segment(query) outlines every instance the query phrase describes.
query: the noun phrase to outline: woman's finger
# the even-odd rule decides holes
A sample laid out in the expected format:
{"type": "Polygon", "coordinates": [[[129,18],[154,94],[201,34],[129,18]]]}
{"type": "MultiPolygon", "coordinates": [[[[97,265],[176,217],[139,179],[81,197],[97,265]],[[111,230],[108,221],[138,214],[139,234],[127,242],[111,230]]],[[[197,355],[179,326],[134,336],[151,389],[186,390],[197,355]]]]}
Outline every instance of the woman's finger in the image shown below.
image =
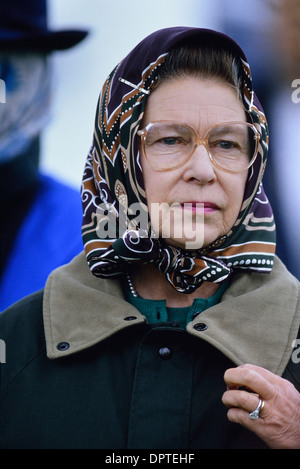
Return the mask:
{"type": "MultiPolygon", "coordinates": [[[[250,393],[245,391],[233,390],[231,391],[227,391],[223,394],[222,401],[227,408],[239,408],[246,411],[248,413],[254,411],[257,407],[260,401],[260,396],[255,393],[250,393]]],[[[263,408],[260,413],[260,417],[264,417],[266,414],[266,405],[264,400],[263,402],[263,408]]]]}
{"type": "Polygon", "coordinates": [[[276,376],[269,372],[265,373],[263,368],[251,365],[243,365],[236,368],[228,369],[224,375],[224,379],[228,389],[237,389],[242,387],[247,389],[258,394],[262,397],[267,400],[272,398],[274,394],[274,382],[276,382],[276,376]]]}

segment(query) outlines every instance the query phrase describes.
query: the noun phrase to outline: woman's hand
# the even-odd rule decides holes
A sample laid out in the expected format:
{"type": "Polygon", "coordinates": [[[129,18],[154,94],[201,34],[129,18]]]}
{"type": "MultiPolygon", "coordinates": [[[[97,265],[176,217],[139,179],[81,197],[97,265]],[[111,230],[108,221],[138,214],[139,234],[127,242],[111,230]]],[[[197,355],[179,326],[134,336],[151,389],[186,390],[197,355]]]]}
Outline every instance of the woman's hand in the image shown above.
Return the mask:
{"type": "Polygon", "coordinates": [[[263,368],[254,365],[246,364],[236,368],[228,369],[225,373],[224,378],[227,385],[227,390],[223,395],[222,401],[228,409],[228,419],[233,422],[238,423],[252,431],[268,445],[268,447],[276,449],[287,449],[289,448],[300,449],[300,394],[293,385],[293,384],[263,368]],[[256,409],[259,402],[259,398],[264,402],[264,406],[257,420],[253,420],[249,417],[249,413],[256,409]],[[245,388],[249,389],[249,393],[245,388]]]}

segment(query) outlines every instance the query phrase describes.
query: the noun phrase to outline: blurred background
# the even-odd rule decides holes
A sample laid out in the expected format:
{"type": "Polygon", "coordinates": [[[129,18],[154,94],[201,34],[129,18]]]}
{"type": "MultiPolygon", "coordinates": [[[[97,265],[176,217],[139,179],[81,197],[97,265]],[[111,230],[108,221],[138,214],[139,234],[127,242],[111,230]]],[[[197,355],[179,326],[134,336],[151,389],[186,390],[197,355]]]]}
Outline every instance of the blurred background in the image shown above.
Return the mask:
{"type": "Polygon", "coordinates": [[[91,143],[94,121],[95,108],[100,88],[113,67],[145,36],[159,28],[182,25],[213,28],[227,33],[241,44],[250,62],[256,92],[263,104],[269,121],[271,138],[269,162],[264,183],[276,216],[278,235],[278,252],[293,273],[300,279],[300,157],[300,105],[292,102],[292,81],[300,77],[300,0],[216,0],[125,0],[48,0],[49,24],[52,28],[69,27],[79,27],[90,31],[88,37],[75,48],[66,53],[53,53],[51,57],[53,94],[52,103],[53,119],[43,135],[41,168],[75,187],[80,185],[85,158],[91,143]]]}

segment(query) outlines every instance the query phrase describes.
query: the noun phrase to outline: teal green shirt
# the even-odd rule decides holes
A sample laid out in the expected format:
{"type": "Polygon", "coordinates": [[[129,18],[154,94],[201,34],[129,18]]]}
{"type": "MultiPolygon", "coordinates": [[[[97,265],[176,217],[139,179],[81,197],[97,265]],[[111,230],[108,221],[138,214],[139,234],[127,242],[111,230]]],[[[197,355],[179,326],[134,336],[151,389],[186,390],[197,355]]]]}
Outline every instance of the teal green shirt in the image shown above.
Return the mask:
{"type": "Polygon", "coordinates": [[[215,294],[208,298],[196,298],[191,306],[179,308],[171,308],[166,306],[166,300],[159,300],[145,299],[139,296],[135,297],[126,287],[126,300],[140,311],[146,317],[149,324],[152,324],[162,322],[174,321],[179,322],[180,326],[185,329],[187,324],[203,311],[219,303],[222,296],[228,286],[228,282],[223,282],[215,294]]]}

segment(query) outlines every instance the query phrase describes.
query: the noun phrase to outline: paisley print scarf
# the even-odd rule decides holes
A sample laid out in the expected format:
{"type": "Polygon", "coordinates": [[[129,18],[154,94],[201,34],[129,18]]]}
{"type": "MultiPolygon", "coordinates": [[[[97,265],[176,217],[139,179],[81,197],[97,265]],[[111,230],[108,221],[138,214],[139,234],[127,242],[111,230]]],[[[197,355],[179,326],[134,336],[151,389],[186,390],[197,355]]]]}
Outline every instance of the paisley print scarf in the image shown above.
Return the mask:
{"type": "Polygon", "coordinates": [[[146,38],[111,72],[103,86],[97,106],[93,143],[87,158],[81,189],[83,209],[82,237],[88,264],[92,273],[100,277],[119,277],[143,263],[152,263],[165,274],[171,285],[180,292],[191,293],[205,281],[220,282],[225,280],[237,269],[267,273],[271,271],[275,252],[275,225],[272,210],[263,189],[262,182],[268,151],[268,127],[264,113],[253,91],[250,69],[244,54],[237,44],[227,36],[210,30],[195,28],[175,27],[157,31],[146,38]],[[250,120],[260,133],[259,153],[249,172],[242,206],[238,217],[230,232],[207,247],[193,251],[176,248],[153,234],[147,208],[142,171],[139,161],[138,131],[143,115],[148,96],[155,83],[159,68],[164,61],[169,50],[184,39],[196,36],[206,44],[216,40],[222,41],[222,46],[234,51],[241,61],[243,73],[243,85],[241,91],[244,106],[250,120]]]}

